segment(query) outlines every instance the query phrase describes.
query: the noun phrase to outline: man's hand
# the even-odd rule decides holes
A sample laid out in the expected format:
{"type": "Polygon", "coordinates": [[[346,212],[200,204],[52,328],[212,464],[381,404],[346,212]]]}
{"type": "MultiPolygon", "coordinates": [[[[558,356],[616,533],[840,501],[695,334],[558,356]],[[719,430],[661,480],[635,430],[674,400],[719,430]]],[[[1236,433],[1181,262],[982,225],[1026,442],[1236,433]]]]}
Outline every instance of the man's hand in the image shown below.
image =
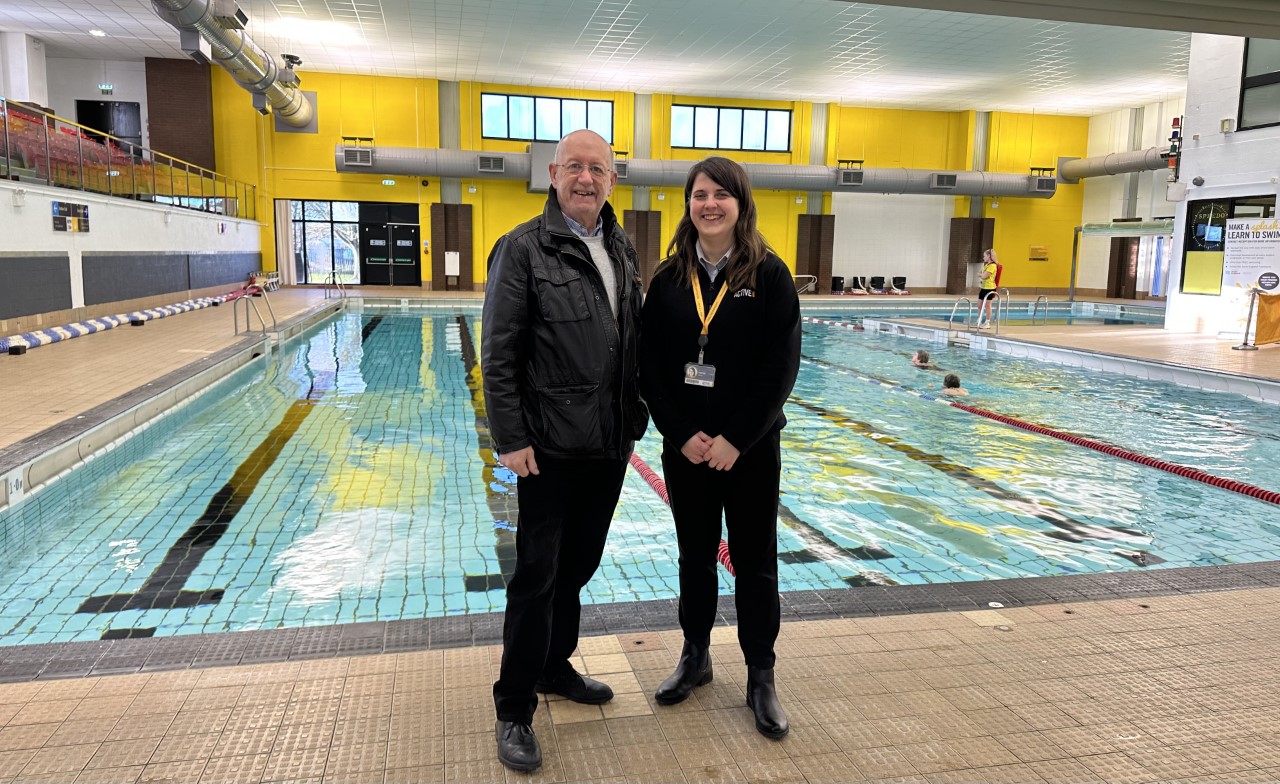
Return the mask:
{"type": "Polygon", "coordinates": [[[499,460],[502,465],[515,473],[520,477],[526,477],[531,474],[535,475],[539,474],[533,447],[529,446],[519,450],[499,455],[499,460]]]}
{"type": "Polygon", "coordinates": [[[700,431],[691,437],[681,449],[681,453],[692,463],[699,464],[706,461],[707,450],[712,446],[712,439],[703,432],[700,431]]]}
{"type": "Polygon", "coordinates": [[[726,471],[732,469],[741,452],[722,436],[718,435],[712,440],[706,455],[706,460],[712,469],[726,471]]]}

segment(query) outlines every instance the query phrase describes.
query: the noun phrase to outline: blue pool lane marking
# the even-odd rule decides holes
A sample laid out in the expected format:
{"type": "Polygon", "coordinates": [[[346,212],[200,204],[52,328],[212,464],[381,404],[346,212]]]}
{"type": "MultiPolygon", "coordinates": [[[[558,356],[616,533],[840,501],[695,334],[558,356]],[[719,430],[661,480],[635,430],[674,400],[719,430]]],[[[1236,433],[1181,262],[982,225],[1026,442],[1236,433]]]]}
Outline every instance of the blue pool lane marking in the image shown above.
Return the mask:
{"type": "MultiPolygon", "coordinates": [[[[232,521],[248,501],[266,472],[276,461],[284,448],[329,389],[317,386],[314,380],[307,396],[294,402],[285,413],[283,419],[237,468],[227,483],[215,493],[200,518],[180,536],[138,591],[130,593],[100,595],[87,598],[76,611],[80,613],[109,613],[130,610],[174,609],[221,602],[225,588],[186,591],[185,585],[207,554],[227,531],[232,521]]],[[[152,636],[153,629],[111,629],[101,639],[152,636]]],[[[362,330],[362,340],[366,340],[381,322],[382,316],[373,318],[362,330]]]]}

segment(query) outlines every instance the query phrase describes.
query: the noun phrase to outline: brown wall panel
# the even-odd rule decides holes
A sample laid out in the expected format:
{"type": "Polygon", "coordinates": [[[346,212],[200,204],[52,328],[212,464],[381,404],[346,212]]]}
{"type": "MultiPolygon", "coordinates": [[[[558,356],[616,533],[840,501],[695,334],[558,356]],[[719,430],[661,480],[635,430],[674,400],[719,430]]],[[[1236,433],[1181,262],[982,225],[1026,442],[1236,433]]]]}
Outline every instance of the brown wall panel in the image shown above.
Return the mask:
{"type": "Polygon", "coordinates": [[[623,214],[623,228],[636,250],[639,261],[642,283],[645,289],[664,256],[664,249],[660,246],[661,228],[661,212],[654,211],[625,210],[623,214]]]}
{"type": "Polygon", "coordinates": [[[478,288],[473,279],[473,269],[474,257],[472,237],[473,223],[472,206],[463,204],[443,204],[437,203],[430,206],[430,220],[432,241],[431,250],[431,276],[430,289],[435,291],[450,290],[471,291],[478,288]],[[445,253],[456,250],[460,256],[460,275],[454,278],[447,278],[445,272],[445,253]]]}
{"type": "Polygon", "coordinates": [[[148,130],[151,149],[211,170],[216,170],[213,125],[213,107],[210,66],[198,64],[189,60],[146,58],[145,63],[149,119],[148,130]]]}
{"type": "Polygon", "coordinates": [[[969,288],[968,282],[970,265],[981,261],[983,250],[993,247],[994,225],[994,218],[973,218],[960,217],[951,219],[949,239],[946,285],[946,294],[963,294],[968,292],[969,288]]]}

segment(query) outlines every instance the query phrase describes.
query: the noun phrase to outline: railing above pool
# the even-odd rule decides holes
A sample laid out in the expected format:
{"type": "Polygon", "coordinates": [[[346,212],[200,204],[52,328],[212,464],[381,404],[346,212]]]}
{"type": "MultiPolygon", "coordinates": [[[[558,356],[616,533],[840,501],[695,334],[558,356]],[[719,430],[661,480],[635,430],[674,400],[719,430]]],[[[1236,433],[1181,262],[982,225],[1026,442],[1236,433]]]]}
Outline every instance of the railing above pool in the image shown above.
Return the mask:
{"type": "Polygon", "coordinates": [[[33,106],[0,98],[0,178],[37,183],[251,220],[256,220],[257,187],[137,144],[57,117],[33,106]]]}

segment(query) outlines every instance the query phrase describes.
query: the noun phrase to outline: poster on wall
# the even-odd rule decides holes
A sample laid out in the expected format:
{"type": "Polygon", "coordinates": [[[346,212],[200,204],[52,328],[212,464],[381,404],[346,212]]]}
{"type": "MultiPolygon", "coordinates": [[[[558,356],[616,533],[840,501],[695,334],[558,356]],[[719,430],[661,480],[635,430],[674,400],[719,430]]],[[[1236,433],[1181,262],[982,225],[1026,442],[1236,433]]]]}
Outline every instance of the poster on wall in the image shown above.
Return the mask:
{"type": "Polygon", "coordinates": [[[1225,289],[1274,288],[1280,271],[1280,218],[1251,218],[1229,219],[1226,223],[1226,240],[1224,252],[1222,282],[1225,289]]]}
{"type": "Polygon", "coordinates": [[[63,232],[89,232],[89,205],[54,201],[52,201],[52,214],[53,230],[63,232]]]}

